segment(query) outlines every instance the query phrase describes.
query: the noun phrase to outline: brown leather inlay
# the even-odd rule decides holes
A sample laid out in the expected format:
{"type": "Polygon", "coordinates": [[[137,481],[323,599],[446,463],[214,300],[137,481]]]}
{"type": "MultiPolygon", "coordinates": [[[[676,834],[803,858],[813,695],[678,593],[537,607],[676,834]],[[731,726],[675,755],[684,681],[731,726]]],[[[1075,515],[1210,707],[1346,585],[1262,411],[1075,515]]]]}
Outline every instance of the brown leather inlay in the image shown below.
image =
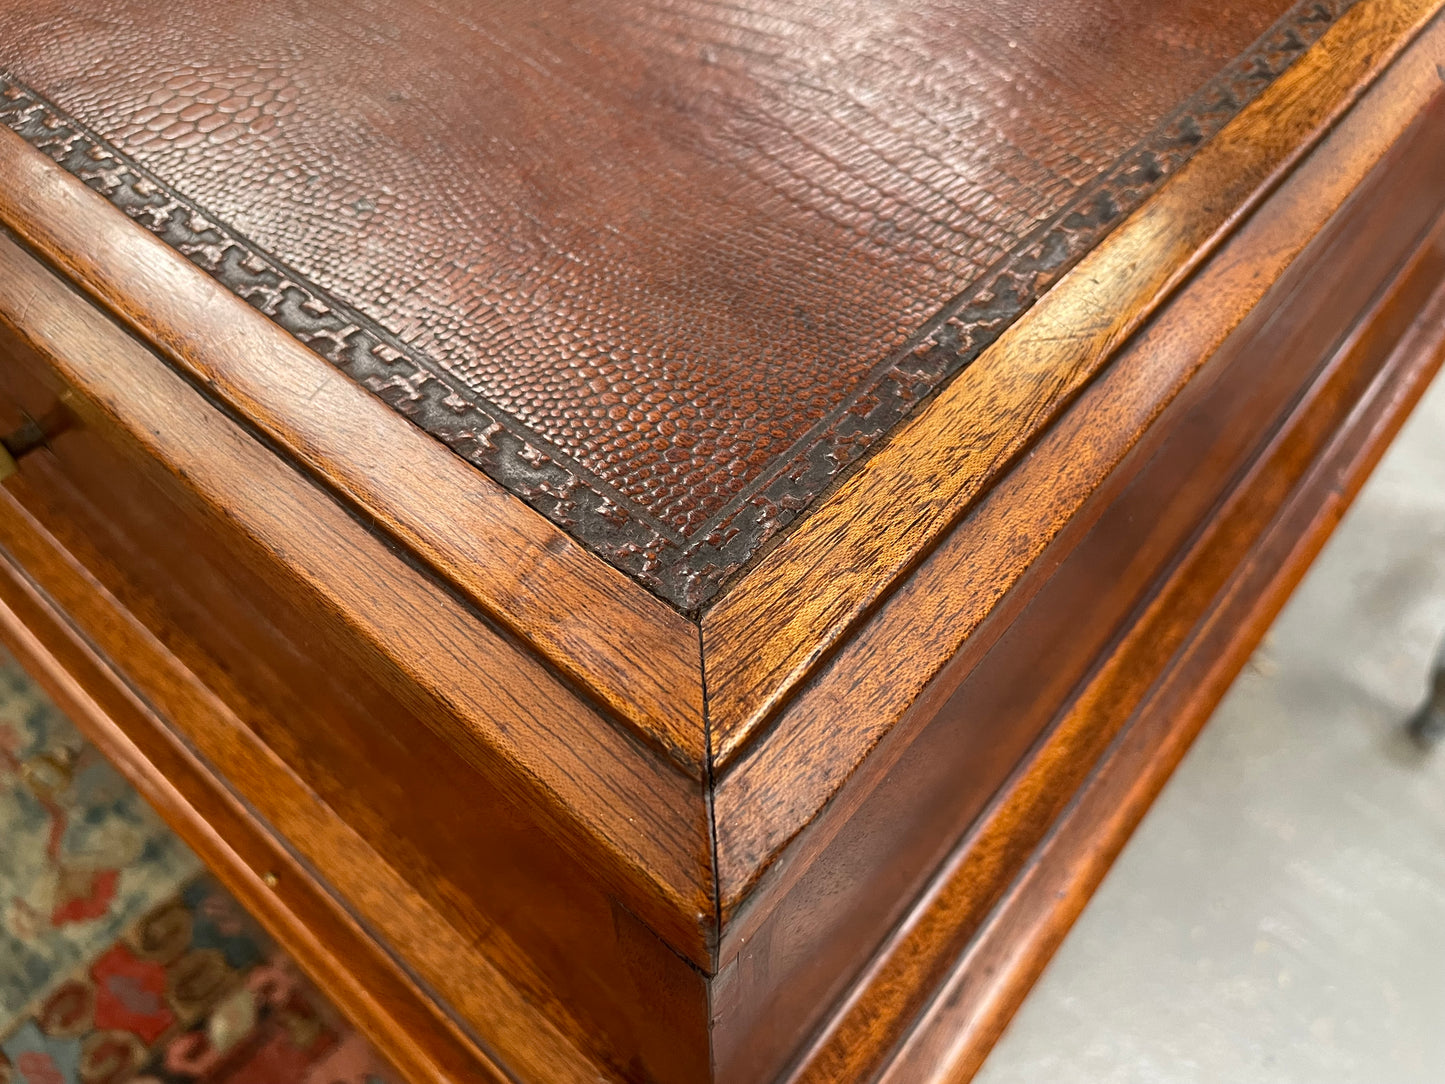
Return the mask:
{"type": "MultiPolygon", "coordinates": [[[[931,315],[1027,241],[1286,12],[1286,0],[1079,0],[1050,4],[972,0],[785,0],[474,4],[465,2],[33,0],[0,10],[0,64],[207,212],[440,367],[448,395],[470,397],[522,436],[516,457],[555,464],[565,480],[533,492],[487,458],[497,444],[476,426],[452,443],[569,529],[583,519],[644,524],[646,539],[578,536],[678,605],[691,607],[948,373],[884,369],[931,315]]],[[[369,380],[403,410],[418,401],[416,383],[369,380]]],[[[1070,212],[1106,225],[1111,206],[1084,202],[1070,212]]],[[[1294,16],[1327,23],[1339,2],[1294,16]]],[[[1259,82],[1294,57],[1273,51],[1259,82]]]]}

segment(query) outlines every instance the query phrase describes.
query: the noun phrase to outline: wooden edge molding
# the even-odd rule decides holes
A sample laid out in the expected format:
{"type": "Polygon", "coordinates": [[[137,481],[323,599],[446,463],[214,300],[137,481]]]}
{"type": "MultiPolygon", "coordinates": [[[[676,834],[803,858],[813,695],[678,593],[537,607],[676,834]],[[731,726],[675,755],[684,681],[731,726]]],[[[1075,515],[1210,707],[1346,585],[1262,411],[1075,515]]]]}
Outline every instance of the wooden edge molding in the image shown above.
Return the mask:
{"type": "Polygon", "coordinates": [[[715,910],[709,828],[701,783],[612,725],[532,654],[494,629],[431,579],[402,562],[329,495],[207,404],[183,378],[0,232],[0,321],[52,368],[80,419],[173,473],[179,484],[268,553],[286,556],[278,568],[302,592],[319,601],[372,652],[395,692],[418,704],[419,713],[445,741],[502,787],[518,788],[554,816],[560,834],[598,872],[640,917],[679,952],[705,967],[710,959],[715,910]]]}
{"type": "Polygon", "coordinates": [[[1266,212],[1250,217],[1035,448],[930,555],[795,696],[765,739],[742,752],[714,784],[724,961],[832,838],[906,745],[905,722],[928,718],[940,697],[933,684],[944,667],[969,666],[993,641],[975,634],[1004,623],[1027,602],[1024,578],[1043,579],[1038,558],[1067,530],[1073,535],[1088,527],[1079,516],[1109,474],[1139,442],[1161,410],[1176,397],[1413,124],[1424,123],[1422,113],[1441,93],[1440,65],[1445,64],[1445,20],[1437,20],[1269,199],[1266,212]]]}
{"type": "Polygon", "coordinates": [[[588,687],[624,723],[699,779],[705,762],[701,670],[695,625],[569,538],[565,533],[362,388],[8,129],[0,127],[0,222],[192,379],[402,543],[492,617],[532,645],[574,680],[588,687]]]}
{"type": "Polygon", "coordinates": [[[1028,311],[930,404],[906,423],[702,617],[712,754],[722,771],[760,731],[813,668],[938,540],[1102,369],[1121,345],[1347,109],[1441,7],[1443,0],[1360,0],[1311,48],[1028,311]]]}
{"type": "Polygon", "coordinates": [[[1432,299],[1361,389],[1348,387],[1362,375],[1350,358],[1370,351],[1364,340],[1347,343],[1179,564],[1175,564],[1141,614],[924,893],[787,1080],[789,1084],[826,1084],[848,1078],[888,1084],[957,1084],[972,1076],[1144,813],[1257,644],[1445,358],[1445,289],[1439,286],[1444,234],[1438,228],[1430,247],[1437,287],[1432,299]],[[990,890],[997,867],[1027,853],[1020,875],[1007,890],[990,890]]]}
{"type": "Polygon", "coordinates": [[[343,825],[180,664],[83,571],[71,565],[24,510],[0,493],[5,510],[4,543],[24,553],[29,567],[43,567],[69,591],[75,612],[122,641],[129,665],[139,666],[169,690],[170,707],[192,717],[183,738],[168,718],[114,670],[111,661],[4,548],[0,546],[0,639],[17,655],[50,695],[326,992],[402,1072],[412,1081],[510,1081],[491,1052],[442,1008],[433,989],[425,987],[372,936],[363,920],[337,899],[300,850],[276,834],[270,824],[280,824],[332,872],[366,886],[353,897],[364,908],[377,899],[413,918],[415,930],[387,930],[399,939],[421,942],[410,962],[445,984],[458,962],[466,961],[466,991],[446,991],[499,1046],[509,1067],[541,1069],[569,1082],[596,1080],[585,1056],[525,1005],[525,997],[450,927],[364,842],[343,825]],[[265,780],[261,810],[234,793],[232,780],[265,780]],[[216,774],[207,755],[224,757],[231,779],[216,774]]]}
{"type": "Polygon", "coordinates": [[[1408,371],[1394,374],[1401,382],[1360,416],[1304,484],[1314,492],[1288,510],[1256,548],[1255,558],[1199,627],[1166,678],[1114,744],[1080,798],[953,968],[925,1014],[916,1023],[878,1084],[908,1084],[928,1080],[965,1081],[973,1075],[1118,854],[1349,507],[1357,493],[1445,358],[1439,330],[1445,323],[1445,294],[1440,294],[1430,312],[1435,326],[1417,337],[1435,340],[1411,360],[1409,346],[1402,353],[1408,371]],[[991,980],[981,984],[963,978],[979,967],[991,980]]]}

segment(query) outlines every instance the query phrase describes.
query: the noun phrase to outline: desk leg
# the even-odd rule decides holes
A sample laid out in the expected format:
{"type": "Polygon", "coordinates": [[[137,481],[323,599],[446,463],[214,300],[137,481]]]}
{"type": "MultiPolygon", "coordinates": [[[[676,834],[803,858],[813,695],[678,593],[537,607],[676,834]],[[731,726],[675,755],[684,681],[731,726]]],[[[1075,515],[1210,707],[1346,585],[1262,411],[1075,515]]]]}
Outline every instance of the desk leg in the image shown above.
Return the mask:
{"type": "Polygon", "coordinates": [[[1432,678],[1431,690],[1426,700],[1407,724],[1411,733],[1421,743],[1432,744],[1445,737],[1445,652],[1437,658],[1432,678]]]}

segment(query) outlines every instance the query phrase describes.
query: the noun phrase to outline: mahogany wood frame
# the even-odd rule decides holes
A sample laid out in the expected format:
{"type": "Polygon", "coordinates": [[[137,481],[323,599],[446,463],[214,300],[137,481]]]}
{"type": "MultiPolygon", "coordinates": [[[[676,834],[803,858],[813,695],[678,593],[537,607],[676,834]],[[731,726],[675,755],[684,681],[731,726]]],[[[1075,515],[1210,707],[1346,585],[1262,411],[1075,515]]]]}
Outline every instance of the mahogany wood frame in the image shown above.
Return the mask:
{"type": "MultiPolygon", "coordinates": [[[[804,902],[898,765],[967,684],[1131,483],[1172,401],[1208,383],[1200,377],[1290,271],[1438,91],[1445,46],[1440,0],[1364,0],[987,351],[700,616],[675,613],[410,425],[11,134],[0,132],[0,321],[74,393],[77,410],[286,564],[297,588],[344,625],[447,744],[493,782],[546,811],[551,828],[620,902],[701,977],[699,1016],[726,1018],[707,1055],[720,1079],[770,1079],[798,1053],[744,1024],[771,1002],[751,954],[804,902]],[[961,442],[978,416],[1000,424],[961,442]]],[[[972,1067],[1300,570],[1440,357],[1427,322],[1400,329],[1401,313],[1439,317],[1432,239],[1378,275],[1394,291],[1357,325],[1371,350],[1337,352],[1258,460],[1257,472],[1220,494],[1219,526],[1168,551],[1179,561],[1120,642],[1080,659],[1080,690],[1058,689],[1065,711],[1023,758],[993,806],[933,835],[914,872],[920,904],[901,896],[828,976],[796,980],[816,994],[788,1033],[820,1036],[791,1071],[798,1080],[868,1079],[896,1054],[891,1080],[916,1080],[972,1067]],[[879,943],[880,953],[830,1021],[821,1017],[879,943]],[[1192,560],[1217,571],[1212,594],[1179,578],[1192,560]],[[1046,842],[1044,833],[1078,787],[1086,796],[1046,842]],[[999,980],[970,985],[986,957],[999,980]]],[[[476,1038],[514,1027],[444,975],[445,961],[395,921],[359,920],[337,869],[319,878],[287,848],[299,830],[342,844],[344,820],[303,829],[285,810],[304,803],[305,779],[257,825],[253,805],[286,771],[258,780],[270,751],[217,746],[206,763],[257,764],[251,785],[235,787],[166,736],[162,716],[226,714],[228,707],[139,632],[98,647],[95,628],[125,625],[125,613],[15,501],[5,498],[0,635],[38,668],[58,697],[410,1074],[429,1080],[498,1072],[494,1060],[535,1079],[587,1079],[590,1055],[542,1018],[493,1057],[476,1038]],[[125,672],[174,670],[177,699],[161,711],[126,687],[125,672]],[[285,893],[268,891],[262,874],[285,867],[285,893]],[[410,970],[430,951],[425,982],[410,970]],[[204,792],[233,795],[200,809],[204,792]]],[[[487,957],[457,942],[445,948],[490,975],[487,957]]],[[[495,975],[496,997],[526,1016],[505,975],[495,975]]],[[[378,855],[364,877],[396,876],[378,855]]]]}

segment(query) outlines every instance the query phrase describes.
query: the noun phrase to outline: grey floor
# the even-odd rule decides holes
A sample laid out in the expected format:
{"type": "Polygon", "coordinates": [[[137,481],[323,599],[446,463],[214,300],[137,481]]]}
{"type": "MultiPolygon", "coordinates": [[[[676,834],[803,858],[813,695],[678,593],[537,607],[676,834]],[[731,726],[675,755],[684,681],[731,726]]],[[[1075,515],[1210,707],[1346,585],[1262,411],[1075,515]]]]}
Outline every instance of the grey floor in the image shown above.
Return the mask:
{"type": "Polygon", "coordinates": [[[1445,747],[1422,756],[1399,731],[1423,691],[1431,658],[1445,628],[1445,381],[1437,380],[1322,555],[1136,834],[976,1079],[979,1084],[1137,1084],[1165,1082],[1412,1084],[1445,1082],[1445,747]]]}

